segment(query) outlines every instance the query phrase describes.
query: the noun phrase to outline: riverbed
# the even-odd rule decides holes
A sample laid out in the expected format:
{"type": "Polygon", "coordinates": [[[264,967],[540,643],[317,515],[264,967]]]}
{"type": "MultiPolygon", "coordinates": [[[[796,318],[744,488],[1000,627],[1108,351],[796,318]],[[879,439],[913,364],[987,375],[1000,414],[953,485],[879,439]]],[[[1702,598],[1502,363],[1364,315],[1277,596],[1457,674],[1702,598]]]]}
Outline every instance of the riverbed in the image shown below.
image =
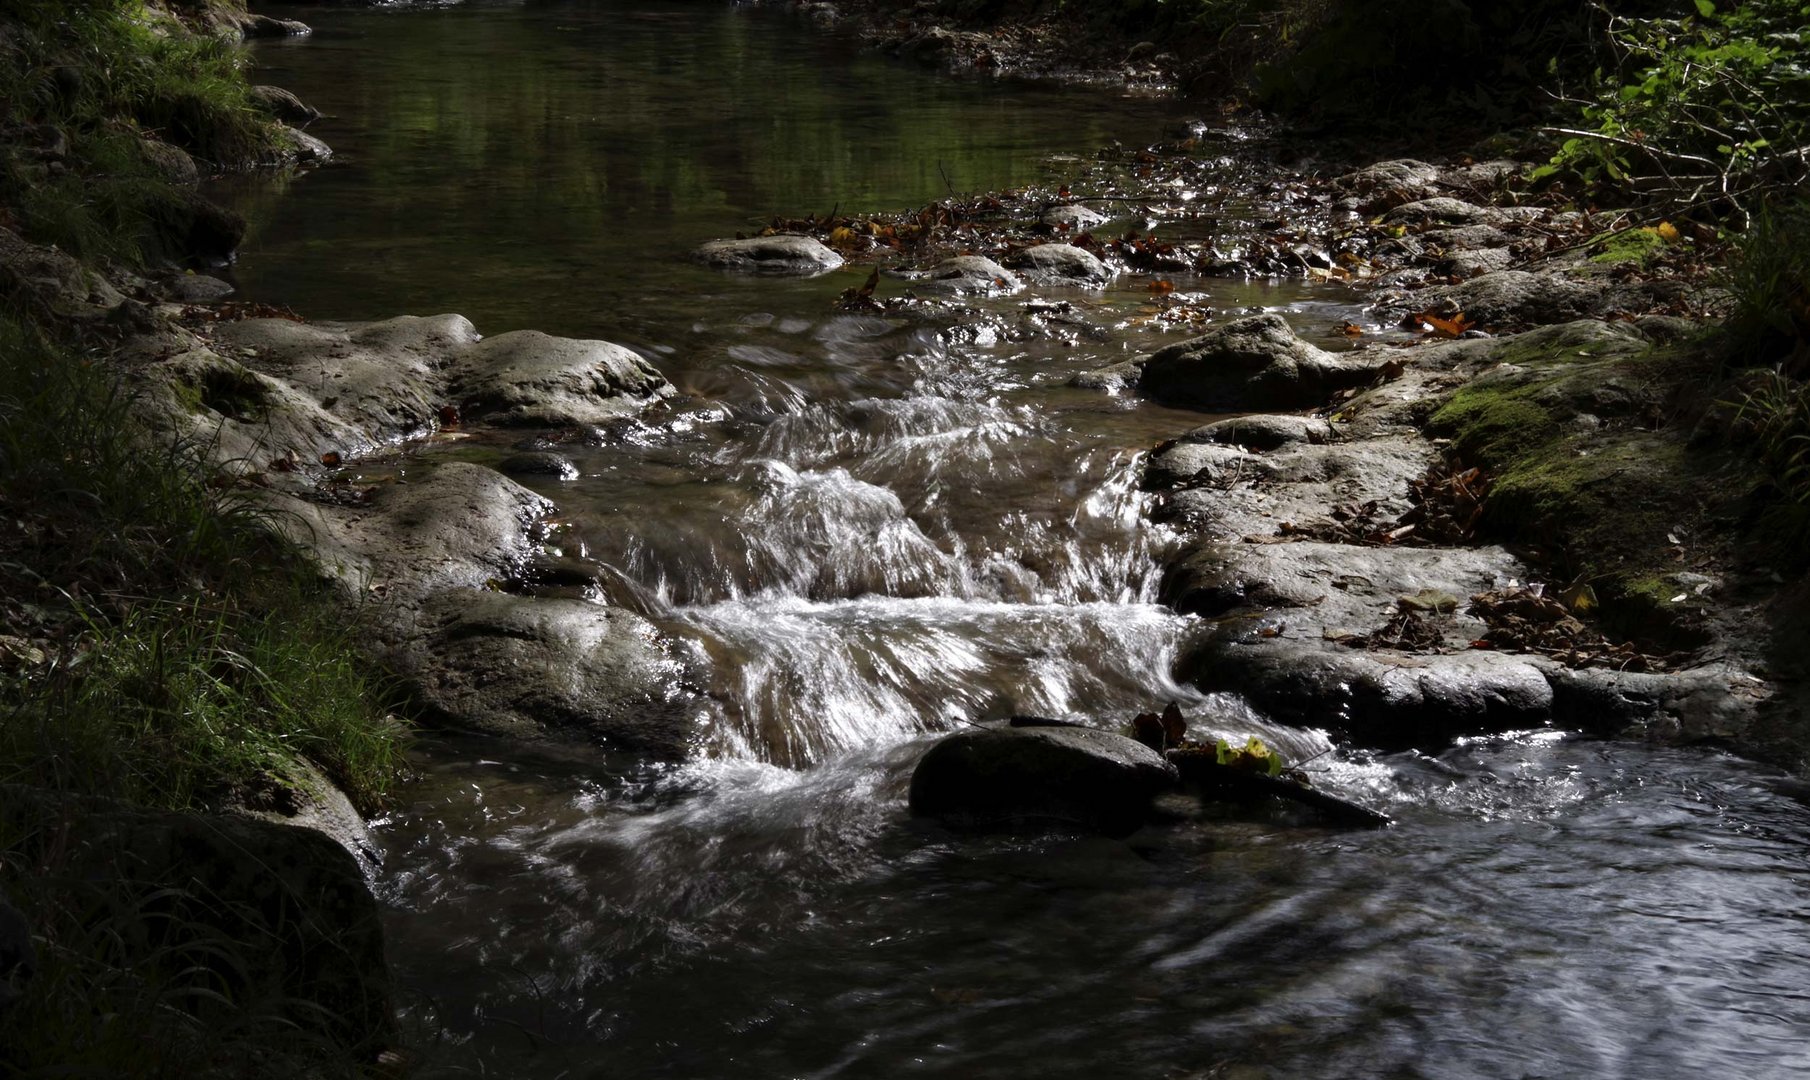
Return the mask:
{"type": "MultiPolygon", "coordinates": [[[[701,3],[593,2],[270,12],[310,22],[312,37],[257,46],[260,79],[285,85],[329,115],[311,128],[341,155],[334,167],[226,189],[252,226],[234,274],[243,296],[335,321],[458,310],[487,335],[522,327],[620,342],[652,360],[684,393],[669,409],[603,431],[543,434],[579,475],[533,482],[561,507],[553,545],[611,568],[588,597],[645,614],[705,673],[691,762],[659,764],[606,748],[529,746],[463,736],[425,737],[395,811],[377,824],[392,959],[426,1075],[750,1077],[794,1076],[1531,1077],[1797,1076],[1809,1069],[1810,811],[1763,768],[1710,751],[1663,750],[1534,731],[1385,756],[1270,722],[1232,695],[1202,695],[1171,675],[1201,626],[1155,603],[1168,535],[1148,522],[1138,467],[1148,448],[1209,418],[1068,387],[1068,377],[1186,336],[1192,324],[1161,319],[1147,279],[865,314],[834,306],[867,268],[803,280],[733,278],[685,261],[690,247],[783,216],[915,206],[950,194],[1064,181],[1106,144],[1152,142],[1183,117],[1174,104],[1091,89],[932,75],[769,11],[701,3]],[[1397,816],[1395,829],[1359,835],[1177,801],[1126,842],[1069,835],[974,837],[911,821],[903,803],[911,764],[938,732],[1026,712],[1113,727],[1173,700],[1205,731],[1265,738],[1331,790],[1397,816]]],[[[1336,284],[1177,278],[1172,290],[1213,311],[1279,310],[1302,336],[1331,349],[1362,301],[1336,284]]],[[[1237,132],[1194,129],[1223,166],[1193,196],[1220,205],[1255,173],[1237,132]]],[[[469,454],[478,437],[424,447],[406,468],[469,454]]],[[[1120,223],[1146,232],[1207,227],[1140,217],[1120,223]]]]}

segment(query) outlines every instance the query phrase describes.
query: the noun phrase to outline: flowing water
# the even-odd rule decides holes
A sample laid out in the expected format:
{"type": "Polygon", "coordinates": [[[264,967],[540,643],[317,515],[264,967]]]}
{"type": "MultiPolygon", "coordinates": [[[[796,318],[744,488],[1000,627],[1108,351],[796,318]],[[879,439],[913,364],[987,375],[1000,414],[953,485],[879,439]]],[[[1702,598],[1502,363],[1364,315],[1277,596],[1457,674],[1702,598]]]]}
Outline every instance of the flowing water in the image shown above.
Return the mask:
{"type": "MultiPolygon", "coordinates": [[[[675,409],[562,445],[581,476],[538,485],[562,506],[557,545],[612,569],[595,599],[645,613],[710,672],[693,763],[658,766],[600,749],[528,747],[458,736],[425,741],[399,809],[379,826],[392,955],[429,1075],[720,1077],[1787,1077],[1810,1071],[1810,811],[1763,770],[1729,757],[1535,734],[1464,742],[1435,756],[1326,753],[1312,763],[1320,784],[1398,815],[1396,829],[1355,835],[1179,802],[1130,839],[958,835],[909,819],[903,801],[910,768],[936,731],[1029,711],[1111,725],[1172,699],[1208,730],[1260,735],[1297,760],[1330,750],[1322,733],[1273,726],[1234,697],[1201,695],[1170,676],[1198,624],[1152,602],[1167,535],[1143,521],[1138,455],[1203,418],[1066,388],[1067,377],[1174,338],[1135,278],[1101,294],[1051,291],[890,316],[837,313],[831,301],[860,271],[800,282],[734,279],[683,262],[686,248],[781,213],[913,206],[947,192],[1035,183],[1116,138],[1132,146],[1157,137],[1166,107],[1088,90],[939,77],[868,55],[764,10],[648,0],[289,12],[317,27],[313,38],[258,46],[261,70],[331,114],[314,127],[344,162],[288,181],[245,181],[228,190],[254,226],[235,273],[244,294],[330,320],[459,310],[488,334],[521,327],[619,341],[648,355],[689,395],[675,409]]],[[[1322,286],[1179,280],[1178,289],[1220,310],[1279,309],[1307,336],[1327,341],[1356,299],[1322,286]]],[[[1229,135],[1221,192],[1248,180],[1229,135]]]]}

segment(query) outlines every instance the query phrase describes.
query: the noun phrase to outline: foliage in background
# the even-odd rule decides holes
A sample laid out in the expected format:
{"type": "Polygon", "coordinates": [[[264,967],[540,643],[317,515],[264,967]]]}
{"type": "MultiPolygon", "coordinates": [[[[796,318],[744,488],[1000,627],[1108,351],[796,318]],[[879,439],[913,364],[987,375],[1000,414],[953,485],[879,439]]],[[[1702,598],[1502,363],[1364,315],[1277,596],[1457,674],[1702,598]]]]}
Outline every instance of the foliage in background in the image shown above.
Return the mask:
{"type": "Polygon", "coordinates": [[[1543,176],[1566,170],[1599,189],[1618,191],[1673,212],[1700,208],[1744,226],[1751,212],[1774,193],[1794,191],[1810,179],[1810,5],[1800,0],[1748,0],[1742,3],[1697,0],[1683,17],[1628,17],[1598,6],[1613,53],[1613,66],[1597,72],[1591,97],[1571,102],[1580,108],[1581,123],[1552,130],[1566,137],[1543,176]]]}
{"type": "Polygon", "coordinates": [[[0,782],[21,782],[178,808],[212,805],[230,799],[281,806],[300,757],[314,762],[366,807],[379,802],[396,767],[397,737],[386,717],[384,690],[356,663],[342,620],[264,529],[259,506],[231,488],[212,485],[201,447],[183,443],[150,448],[129,438],[128,403],[107,377],[16,319],[0,319],[0,509],[29,527],[0,541],[0,581],[13,598],[8,617],[34,618],[57,645],[57,655],[0,681],[0,782]]]}

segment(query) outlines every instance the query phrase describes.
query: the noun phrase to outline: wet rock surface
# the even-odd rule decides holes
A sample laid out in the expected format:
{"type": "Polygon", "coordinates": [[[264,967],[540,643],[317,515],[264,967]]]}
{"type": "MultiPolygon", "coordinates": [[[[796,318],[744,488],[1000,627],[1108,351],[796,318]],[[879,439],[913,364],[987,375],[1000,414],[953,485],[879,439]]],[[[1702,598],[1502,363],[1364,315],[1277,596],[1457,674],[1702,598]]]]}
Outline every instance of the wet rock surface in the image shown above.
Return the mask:
{"type": "Polygon", "coordinates": [[[1679,672],[1639,673],[1567,665],[1545,655],[1476,649],[1492,628],[1472,611],[1471,597],[1536,581],[1540,572],[1503,547],[1485,544],[1421,546],[1399,522],[1413,519],[1419,482],[1444,459],[1425,431],[1440,405],[1462,386],[1538,387],[1552,416],[1602,418],[1637,415],[1644,406],[1637,387],[1605,374],[1602,359],[1638,355],[1670,337],[1668,325],[1577,321],[1501,338],[1457,341],[1407,351],[1381,381],[1337,408],[1336,421],[1297,414],[1239,417],[1205,425],[1157,449],[1146,463],[1145,485],[1159,494],[1158,513],[1190,534],[1169,559],[1162,583],[1163,602],[1214,621],[1180,671],[1203,689],[1234,691],[1279,721],[1327,729],[1364,746],[1435,748],[1454,736],[1560,724],[1603,733],[1689,741],[1747,728],[1754,720],[1750,677],[1726,664],[1711,663],[1679,672]]]}
{"type": "Polygon", "coordinates": [[[789,234],[776,234],[752,238],[710,241],[694,250],[693,258],[710,266],[727,271],[780,276],[811,276],[833,270],[844,262],[843,256],[811,237],[789,234]]]}
{"type": "Polygon", "coordinates": [[[924,284],[947,291],[987,294],[1018,291],[1024,284],[1016,274],[991,259],[981,256],[959,256],[941,261],[929,270],[924,284]]]}
{"type": "Polygon", "coordinates": [[[1025,248],[1007,257],[1006,263],[1028,280],[1041,285],[1073,285],[1085,287],[1099,287],[1109,283],[1115,275],[1113,269],[1091,252],[1071,244],[1053,243],[1025,248]]]}
{"type": "Polygon", "coordinates": [[[1177,782],[1176,768],[1155,751],[1125,736],[1090,728],[1067,726],[1020,726],[1022,720],[959,732],[932,745],[912,774],[909,799],[912,812],[960,827],[993,828],[1055,823],[1097,830],[1112,835],[1129,834],[1144,820],[1151,799],[1177,782]]]}
{"type": "Polygon", "coordinates": [[[1329,353],[1300,340],[1280,315],[1264,314],[1233,322],[1202,337],[1163,348],[1143,361],[1136,386],[1139,394],[1163,404],[1223,412],[1271,409],[1309,408],[1329,401],[1335,392],[1369,383],[1385,360],[1362,354],[1352,358],[1329,353]]]}

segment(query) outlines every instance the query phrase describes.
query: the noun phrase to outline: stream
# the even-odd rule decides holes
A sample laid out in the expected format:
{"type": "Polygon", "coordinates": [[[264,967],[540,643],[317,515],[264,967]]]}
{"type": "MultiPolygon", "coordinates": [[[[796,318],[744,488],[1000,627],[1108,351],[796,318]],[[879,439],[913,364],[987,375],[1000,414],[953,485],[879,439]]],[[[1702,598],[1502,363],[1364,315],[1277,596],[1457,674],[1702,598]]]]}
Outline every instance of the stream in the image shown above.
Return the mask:
{"type": "MultiPolygon", "coordinates": [[[[839,313],[832,301],[867,268],[802,281],[730,277],[685,261],[687,249],[783,215],[912,207],[945,195],[1059,180],[1109,142],[1153,142],[1175,121],[1176,105],[1092,89],[933,75],[765,9],[672,0],[543,0],[375,10],[259,7],[313,25],[312,37],[257,44],[258,71],[328,114],[310,128],[340,154],[331,168],[215,185],[252,225],[233,274],[242,296],[331,321],[459,311],[487,335],[520,328],[615,341],[647,355],[685,394],[674,407],[559,446],[580,475],[532,483],[561,506],[554,546],[611,568],[592,598],[645,614],[708,672],[693,761],[666,765],[586,746],[525,746],[453,734],[423,737],[394,812],[375,825],[385,856],[377,882],[407,1027],[428,1076],[585,1077],[1797,1077],[1810,1072],[1810,809],[1777,774],[1715,751],[1659,749],[1538,732],[1465,740],[1436,754],[1335,750],[1322,732],[1273,725],[1234,696],[1201,694],[1170,676],[1199,625],[1154,603],[1168,534],[1145,521],[1141,453],[1209,418],[1067,387],[1067,378],[1189,334],[1155,316],[1146,279],[1127,277],[1103,292],[1049,289],[896,315],[839,313]],[[1353,834],[1177,801],[1127,841],[1072,835],[963,836],[909,818],[904,797],[912,764],[936,735],[970,722],[1032,712],[1114,727],[1172,700],[1200,727],[1239,740],[1253,733],[1310,769],[1317,785],[1392,813],[1396,828],[1353,834]]],[[[1327,349],[1362,301],[1337,285],[1177,278],[1175,290],[1219,311],[1274,310],[1327,349]]],[[[1234,227],[1243,172],[1238,132],[1207,132],[1216,220],[1130,221],[1143,232],[1234,227]]],[[[409,468],[477,451],[457,440],[422,448],[409,468]]]]}

